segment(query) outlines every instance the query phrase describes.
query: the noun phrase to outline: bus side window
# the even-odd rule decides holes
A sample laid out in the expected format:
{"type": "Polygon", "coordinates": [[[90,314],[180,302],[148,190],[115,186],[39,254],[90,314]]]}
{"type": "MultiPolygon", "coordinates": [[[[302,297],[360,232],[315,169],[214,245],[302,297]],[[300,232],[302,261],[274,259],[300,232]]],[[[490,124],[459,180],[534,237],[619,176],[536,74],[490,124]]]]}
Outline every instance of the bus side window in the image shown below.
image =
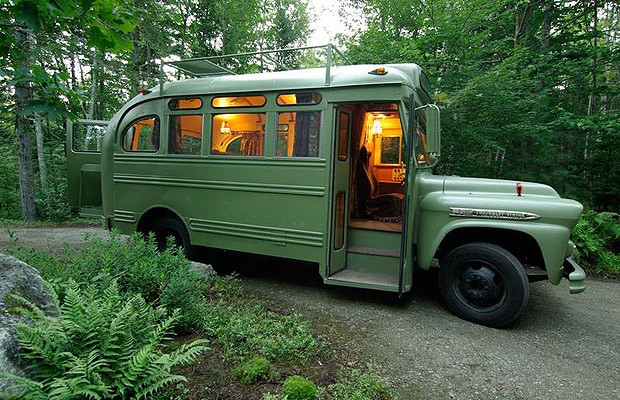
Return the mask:
{"type": "Polygon", "coordinates": [[[199,155],[201,151],[202,135],[202,115],[171,115],[169,121],[169,154],[186,154],[199,155]]]}
{"type": "Polygon", "coordinates": [[[260,156],[264,155],[264,133],[266,117],[266,113],[240,113],[236,114],[219,114],[213,116],[211,152],[212,155],[260,156]]]}
{"type": "Polygon", "coordinates": [[[281,157],[319,157],[319,141],[321,121],[321,111],[293,111],[291,112],[278,112],[278,136],[276,156],[281,157]]]}
{"type": "Polygon", "coordinates": [[[158,116],[150,116],[136,121],[124,131],[123,138],[123,150],[130,152],[156,152],[159,148],[160,125],[158,116]]]}

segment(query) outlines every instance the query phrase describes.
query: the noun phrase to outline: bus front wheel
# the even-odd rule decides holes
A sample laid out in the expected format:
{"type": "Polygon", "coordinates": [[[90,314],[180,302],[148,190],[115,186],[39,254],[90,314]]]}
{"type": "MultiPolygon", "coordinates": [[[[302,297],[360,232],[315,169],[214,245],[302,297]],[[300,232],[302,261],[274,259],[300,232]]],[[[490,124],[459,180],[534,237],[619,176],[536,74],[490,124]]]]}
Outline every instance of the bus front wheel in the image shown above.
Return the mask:
{"type": "Polygon", "coordinates": [[[169,238],[171,238],[173,245],[180,248],[187,257],[189,255],[190,243],[189,236],[183,223],[176,218],[168,217],[164,217],[153,222],[150,227],[149,231],[153,232],[157,246],[159,251],[164,251],[168,248],[169,238]]]}
{"type": "Polygon", "coordinates": [[[500,327],[508,324],[517,318],[527,303],[529,296],[529,284],[526,272],[521,263],[508,251],[498,246],[487,243],[471,243],[459,247],[450,252],[441,263],[440,276],[440,291],[445,302],[452,312],[462,318],[483,325],[494,327],[500,327]]]}

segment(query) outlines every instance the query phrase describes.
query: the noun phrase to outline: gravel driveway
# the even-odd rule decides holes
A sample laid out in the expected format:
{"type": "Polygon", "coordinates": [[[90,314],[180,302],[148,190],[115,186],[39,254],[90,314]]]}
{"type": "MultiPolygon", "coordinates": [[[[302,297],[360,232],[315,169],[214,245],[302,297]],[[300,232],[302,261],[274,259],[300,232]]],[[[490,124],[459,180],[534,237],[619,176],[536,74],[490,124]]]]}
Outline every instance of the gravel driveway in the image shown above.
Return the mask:
{"type": "MultiPolygon", "coordinates": [[[[300,313],[313,321],[318,328],[339,343],[341,351],[347,351],[371,365],[373,370],[390,381],[402,399],[620,399],[620,282],[589,279],[585,293],[569,296],[566,281],[557,286],[542,282],[532,284],[530,301],[521,318],[509,329],[495,329],[479,326],[456,318],[444,307],[437,291],[434,276],[427,274],[416,276],[413,293],[399,300],[395,295],[355,289],[325,286],[317,282],[316,270],[303,265],[291,265],[253,258],[225,262],[247,266],[240,269],[242,283],[252,293],[283,309],[300,313]]],[[[79,244],[86,233],[106,235],[100,228],[36,228],[14,229],[22,245],[59,250],[64,242],[79,244]]],[[[0,253],[10,242],[6,234],[0,232],[0,253]]]]}

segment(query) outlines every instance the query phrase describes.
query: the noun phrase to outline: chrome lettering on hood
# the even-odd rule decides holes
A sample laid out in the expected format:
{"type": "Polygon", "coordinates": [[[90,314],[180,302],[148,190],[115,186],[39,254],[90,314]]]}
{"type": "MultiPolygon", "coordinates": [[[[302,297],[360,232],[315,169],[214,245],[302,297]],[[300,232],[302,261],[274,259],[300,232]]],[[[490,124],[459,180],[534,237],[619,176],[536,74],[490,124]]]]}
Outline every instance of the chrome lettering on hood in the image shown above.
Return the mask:
{"type": "Polygon", "coordinates": [[[487,218],[494,219],[519,220],[532,220],[540,218],[539,214],[517,211],[496,210],[488,209],[455,208],[450,208],[450,216],[457,217],[487,218]]]}

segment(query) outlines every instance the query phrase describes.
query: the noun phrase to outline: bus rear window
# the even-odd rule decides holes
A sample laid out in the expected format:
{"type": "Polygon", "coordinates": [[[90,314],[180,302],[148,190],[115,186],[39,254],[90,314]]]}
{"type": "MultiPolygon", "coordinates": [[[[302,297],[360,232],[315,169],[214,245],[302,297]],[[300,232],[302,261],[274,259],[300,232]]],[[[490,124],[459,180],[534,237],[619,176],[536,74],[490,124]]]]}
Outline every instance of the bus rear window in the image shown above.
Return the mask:
{"type": "Polygon", "coordinates": [[[130,127],[125,130],[123,137],[123,150],[130,152],[156,152],[159,148],[159,127],[160,125],[158,117],[152,116],[137,120],[130,127]]]}
{"type": "Polygon", "coordinates": [[[229,108],[252,107],[260,107],[266,104],[266,98],[261,95],[253,95],[251,96],[236,96],[218,97],[214,97],[212,101],[212,106],[216,108],[229,108]]]}
{"type": "Polygon", "coordinates": [[[266,113],[238,113],[236,114],[221,114],[213,116],[213,122],[211,150],[211,154],[216,155],[241,156],[260,156],[264,155],[264,137],[266,113]]]}
{"type": "Polygon", "coordinates": [[[183,110],[200,109],[202,106],[202,100],[198,98],[191,98],[189,99],[171,99],[168,104],[169,110],[183,110]]]}

